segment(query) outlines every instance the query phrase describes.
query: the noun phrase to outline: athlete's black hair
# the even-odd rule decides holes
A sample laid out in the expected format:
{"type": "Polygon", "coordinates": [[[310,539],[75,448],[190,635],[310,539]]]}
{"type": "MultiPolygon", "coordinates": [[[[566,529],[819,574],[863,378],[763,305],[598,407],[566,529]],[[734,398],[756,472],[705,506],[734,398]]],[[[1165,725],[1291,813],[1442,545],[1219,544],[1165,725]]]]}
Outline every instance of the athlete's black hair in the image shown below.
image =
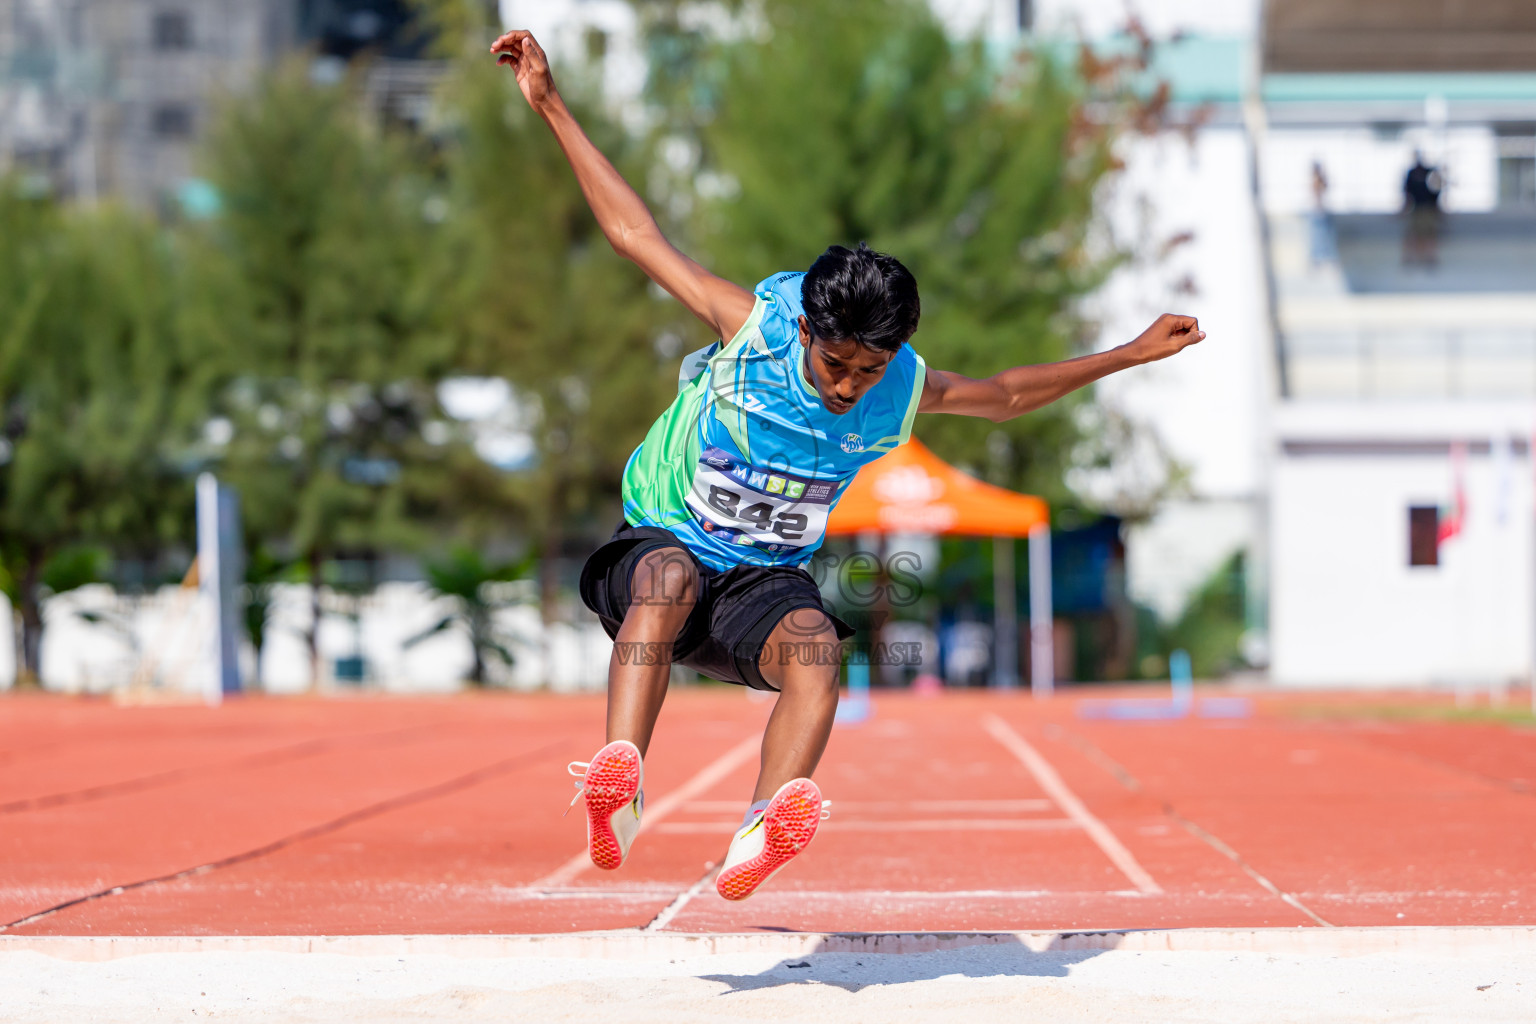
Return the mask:
{"type": "Polygon", "coordinates": [[[920,316],[920,303],[915,278],[895,257],[873,250],[862,241],[854,251],[839,245],[830,246],[810,267],[802,282],[802,300],[805,313],[815,336],[827,340],[854,340],[876,351],[897,351],[916,331],[920,316]]]}

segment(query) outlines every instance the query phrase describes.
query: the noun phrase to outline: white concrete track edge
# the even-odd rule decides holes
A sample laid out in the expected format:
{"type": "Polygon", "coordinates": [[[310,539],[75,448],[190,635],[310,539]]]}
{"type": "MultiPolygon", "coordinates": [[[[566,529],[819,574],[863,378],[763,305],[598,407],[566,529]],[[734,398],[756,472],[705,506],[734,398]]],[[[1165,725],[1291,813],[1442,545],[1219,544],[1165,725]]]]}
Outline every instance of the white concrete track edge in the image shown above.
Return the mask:
{"type": "Polygon", "coordinates": [[[1496,952],[1536,954],[1536,926],[1179,929],[1040,932],[742,933],[696,934],[631,930],[576,933],[487,935],[205,936],[0,936],[0,954],[28,951],[71,961],[102,961],[149,954],[212,952],[322,953],[363,956],[415,954],[475,958],[603,958],[636,960],[741,953],[762,953],[795,957],[818,953],[911,954],[989,945],[1016,945],[1035,952],[1084,950],[1250,952],[1278,955],[1361,956],[1382,953],[1465,955],[1496,952]]]}

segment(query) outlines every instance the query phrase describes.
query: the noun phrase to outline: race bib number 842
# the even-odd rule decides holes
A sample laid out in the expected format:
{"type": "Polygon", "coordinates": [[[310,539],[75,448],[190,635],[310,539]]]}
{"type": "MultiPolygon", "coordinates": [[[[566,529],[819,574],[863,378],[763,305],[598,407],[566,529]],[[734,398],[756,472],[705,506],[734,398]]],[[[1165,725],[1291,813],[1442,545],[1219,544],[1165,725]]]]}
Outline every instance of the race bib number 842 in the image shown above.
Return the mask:
{"type": "Polygon", "coordinates": [[[837,483],[759,469],[741,461],[718,447],[709,447],[702,453],[687,502],[705,530],[731,542],[779,551],[816,545],[824,534],[837,483]]]}

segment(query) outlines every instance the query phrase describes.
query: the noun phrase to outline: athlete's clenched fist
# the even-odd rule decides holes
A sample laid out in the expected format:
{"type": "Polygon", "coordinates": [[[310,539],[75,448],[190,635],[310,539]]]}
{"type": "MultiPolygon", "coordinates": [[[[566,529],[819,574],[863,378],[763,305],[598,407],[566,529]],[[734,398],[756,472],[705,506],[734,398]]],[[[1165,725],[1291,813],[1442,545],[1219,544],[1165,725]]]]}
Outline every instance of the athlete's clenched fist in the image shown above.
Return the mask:
{"type": "Polygon", "coordinates": [[[1206,335],[1199,328],[1197,318],[1174,314],[1163,314],[1127,346],[1128,353],[1139,362],[1151,362],[1171,356],[1187,347],[1204,339],[1206,335]]]}

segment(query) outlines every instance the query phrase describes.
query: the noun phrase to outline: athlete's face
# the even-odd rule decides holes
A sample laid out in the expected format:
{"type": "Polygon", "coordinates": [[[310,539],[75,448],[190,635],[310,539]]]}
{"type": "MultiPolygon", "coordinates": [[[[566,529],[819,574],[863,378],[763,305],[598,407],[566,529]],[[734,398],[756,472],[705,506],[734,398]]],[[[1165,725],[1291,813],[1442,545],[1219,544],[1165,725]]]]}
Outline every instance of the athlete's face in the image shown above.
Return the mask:
{"type": "Polygon", "coordinates": [[[826,409],[839,415],[849,412],[866,391],[880,381],[895,352],[882,352],[871,349],[853,340],[827,340],[814,335],[806,317],[799,317],[799,336],[809,377],[826,409]]]}

